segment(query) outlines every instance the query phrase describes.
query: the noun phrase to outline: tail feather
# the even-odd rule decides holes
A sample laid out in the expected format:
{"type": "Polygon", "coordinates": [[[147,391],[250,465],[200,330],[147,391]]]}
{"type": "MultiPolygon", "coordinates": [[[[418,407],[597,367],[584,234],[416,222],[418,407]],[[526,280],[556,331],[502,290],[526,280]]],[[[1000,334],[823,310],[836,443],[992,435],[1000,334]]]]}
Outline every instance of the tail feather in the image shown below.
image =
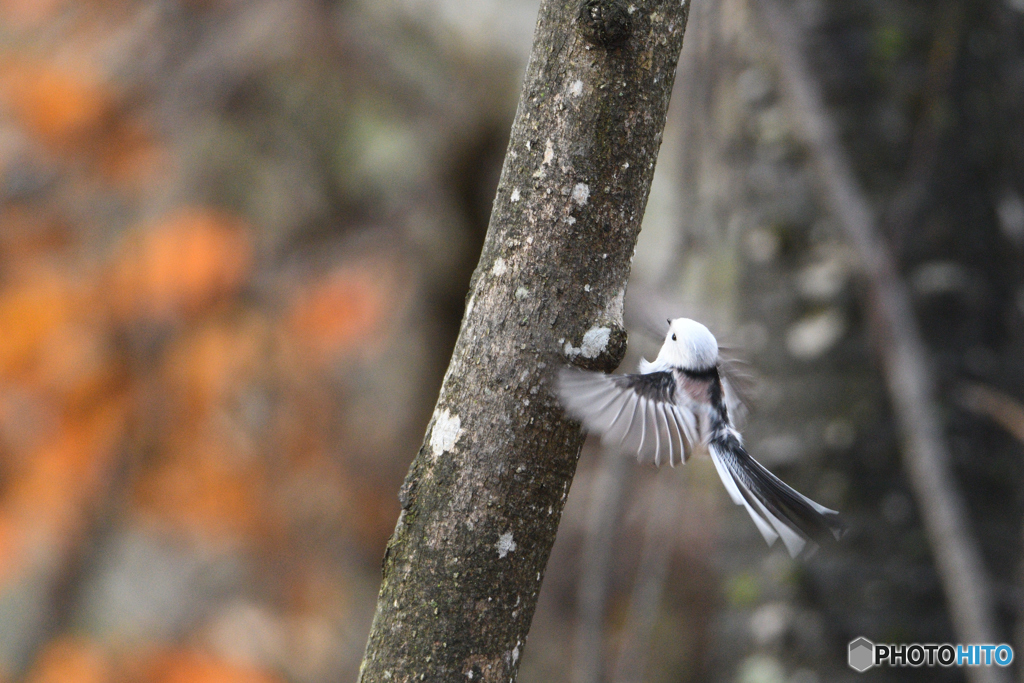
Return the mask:
{"type": "Polygon", "coordinates": [[[735,504],[745,507],[760,532],[770,547],[780,536],[768,521],[756,510],[752,508],[751,503],[736,483],[731,471],[725,464],[723,458],[719,457],[717,449],[711,447],[710,455],[722,481],[735,504]]]}
{"type": "Polygon", "coordinates": [[[791,556],[812,554],[819,543],[840,539],[847,528],[837,512],[820,505],[791,488],[750,456],[735,436],[726,433],[723,437],[712,439],[709,445],[713,461],[723,482],[735,504],[744,506],[769,545],[781,537],[791,556]]]}

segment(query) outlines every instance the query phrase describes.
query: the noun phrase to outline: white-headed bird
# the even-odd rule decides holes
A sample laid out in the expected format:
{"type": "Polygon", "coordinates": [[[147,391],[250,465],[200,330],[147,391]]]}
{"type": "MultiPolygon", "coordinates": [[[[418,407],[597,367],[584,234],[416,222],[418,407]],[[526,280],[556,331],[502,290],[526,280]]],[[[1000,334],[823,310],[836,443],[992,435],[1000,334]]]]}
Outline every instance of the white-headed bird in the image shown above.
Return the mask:
{"type": "Polygon", "coordinates": [[[728,381],[721,375],[718,341],[704,325],[686,318],[671,319],[663,346],[654,362],[640,361],[639,374],[612,375],[566,368],[559,373],[559,395],[568,413],[581,421],[587,430],[601,435],[603,444],[637,456],[639,461],[673,465],[686,462],[695,448],[707,450],[724,485],[735,504],[744,507],[769,545],[781,538],[791,556],[812,554],[819,541],[841,537],[846,528],[836,511],[821,506],[784,483],[748,454],[733,420],[739,404],[728,381]]]}

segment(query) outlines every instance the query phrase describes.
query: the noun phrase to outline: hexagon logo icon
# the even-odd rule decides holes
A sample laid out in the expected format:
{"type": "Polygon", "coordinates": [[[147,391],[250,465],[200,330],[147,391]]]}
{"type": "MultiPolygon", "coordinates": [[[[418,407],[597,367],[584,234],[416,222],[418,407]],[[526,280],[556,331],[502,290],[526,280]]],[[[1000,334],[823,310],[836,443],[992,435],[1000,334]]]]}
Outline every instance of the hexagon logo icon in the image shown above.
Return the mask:
{"type": "Polygon", "coordinates": [[[849,666],[856,671],[861,673],[872,667],[874,663],[874,644],[870,641],[863,637],[859,637],[849,643],[848,660],[849,666]]]}

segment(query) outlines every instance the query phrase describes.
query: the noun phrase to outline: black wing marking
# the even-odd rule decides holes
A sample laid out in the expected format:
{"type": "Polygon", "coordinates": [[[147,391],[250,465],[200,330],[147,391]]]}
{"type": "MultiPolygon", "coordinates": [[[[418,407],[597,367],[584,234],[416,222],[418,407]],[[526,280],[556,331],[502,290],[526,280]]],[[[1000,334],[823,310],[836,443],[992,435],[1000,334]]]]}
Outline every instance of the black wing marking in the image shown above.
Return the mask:
{"type": "Polygon", "coordinates": [[[582,422],[587,430],[601,435],[604,444],[635,455],[641,462],[668,463],[673,466],[686,462],[696,441],[698,419],[690,409],[679,406],[676,402],[678,388],[676,379],[672,372],[657,372],[645,374],[609,375],[566,368],[559,375],[558,393],[568,413],[582,422]]]}
{"type": "Polygon", "coordinates": [[[611,381],[622,388],[631,390],[640,397],[665,403],[674,402],[677,388],[677,383],[672,373],[667,371],[644,374],[606,375],[611,381]]]}

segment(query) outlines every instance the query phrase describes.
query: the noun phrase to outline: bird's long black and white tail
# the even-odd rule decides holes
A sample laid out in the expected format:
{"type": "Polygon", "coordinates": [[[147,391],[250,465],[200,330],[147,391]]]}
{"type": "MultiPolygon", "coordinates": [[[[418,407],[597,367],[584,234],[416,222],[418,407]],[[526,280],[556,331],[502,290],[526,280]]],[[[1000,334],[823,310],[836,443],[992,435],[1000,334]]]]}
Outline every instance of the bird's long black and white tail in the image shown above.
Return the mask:
{"type": "Polygon", "coordinates": [[[802,553],[807,556],[813,553],[820,541],[837,540],[845,533],[846,527],[836,511],[821,506],[784,483],[749,455],[732,429],[717,429],[709,442],[709,452],[721,479],[735,504],[743,505],[770,546],[780,537],[791,556],[796,557],[802,553]]]}

